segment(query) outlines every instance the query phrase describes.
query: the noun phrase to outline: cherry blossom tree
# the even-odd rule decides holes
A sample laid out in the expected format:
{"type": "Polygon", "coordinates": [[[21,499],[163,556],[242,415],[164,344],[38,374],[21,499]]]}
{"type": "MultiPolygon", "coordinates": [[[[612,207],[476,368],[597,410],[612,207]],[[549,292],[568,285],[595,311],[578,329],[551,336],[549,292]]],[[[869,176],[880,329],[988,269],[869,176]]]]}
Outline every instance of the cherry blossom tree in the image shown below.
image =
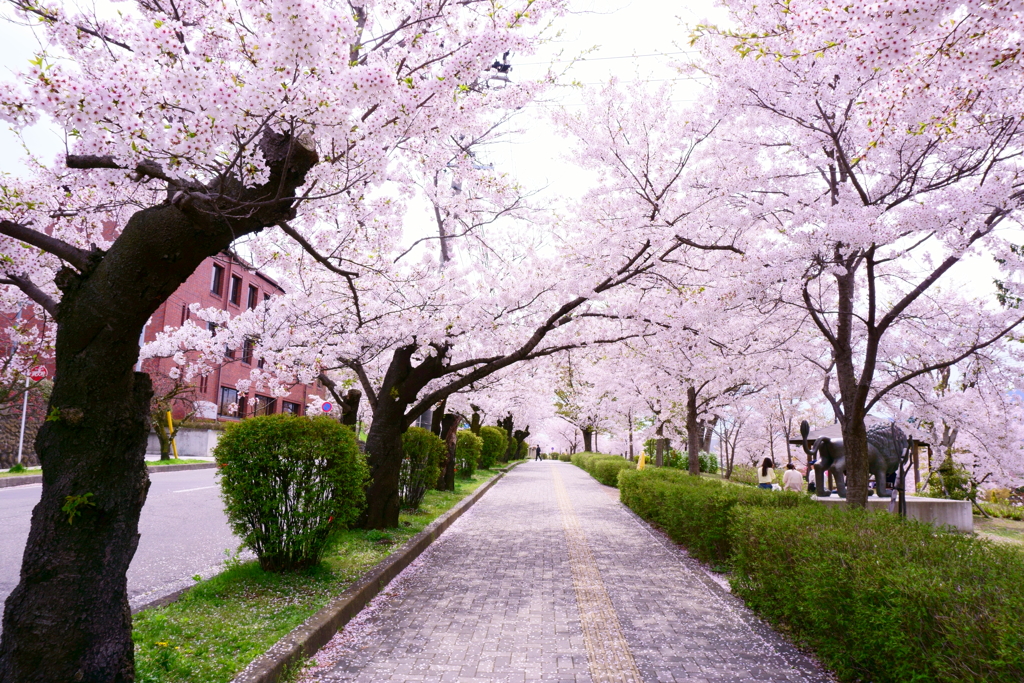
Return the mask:
{"type": "Polygon", "coordinates": [[[955,277],[964,278],[963,260],[983,254],[999,256],[1006,284],[1016,292],[1020,259],[1006,238],[1020,206],[1021,102],[1013,23],[999,24],[1007,6],[996,9],[982,3],[897,3],[881,13],[862,2],[839,8],[826,1],[781,5],[730,2],[736,29],[701,28],[694,37],[703,51],[700,68],[714,79],[711,97],[720,113],[722,152],[744,161],[762,177],[758,189],[737,192],[762,229],[762,242],[748,247],[754,277],[769,296],[805,310],[833,353],[840,420],[846,445],[850,504],[864,506],[868,492],[864,415],[901,384],[965,360],[998,341],[1022,322],[1020,312],[998,308],[989,292],[979,292],[953,316],[943,315],[938,289],[952,290],[955,277]],[[894,376],[879,376],[879,364],[888,358],[909,357],[915,350],[902,346],[903,330],[918,320],[929,320],[930,346],[894,376]]]}
{"type": "Polygon", "coordinates": [[[139,336],[149,316],[203,261],[237,241],[275,226],[350,281],[358,274],[304,237],[318,221],[334,227],[337,245],[353,234],[387,230],[391,204],[374,189],[387,181],[406,148],[454,132],[479,111],[525,101],[528,86],[485,96],[480,88],[495,60],[508,50],[528,50],[537,25],[562,9],[556,0],[526,0],[499,8],[481,3],[369,3],[244,0],[221,2],[141,0],[108,20],[66,4],[13,1],[21,19],[37,26],[43,47],[30,65],[0,86],[0,117],[20,130],[37,123],[63,134],[68,150],[52,163],[33,155],[23,176],[4,176],[0,222],[5,287],[16,287],[56,321],[56,374],[47,421],[36,442],[47,475],[23,559],[21,582],[6,602],[0,646],[0,680],[133,680],[133,652],[125,575],[138,541],[137,522],[148,488],[144,457],[151,387],[146,375],[134,372],[139,336]],[[80,504],[74,525],[62,511],[71,501],[80,504]]]}

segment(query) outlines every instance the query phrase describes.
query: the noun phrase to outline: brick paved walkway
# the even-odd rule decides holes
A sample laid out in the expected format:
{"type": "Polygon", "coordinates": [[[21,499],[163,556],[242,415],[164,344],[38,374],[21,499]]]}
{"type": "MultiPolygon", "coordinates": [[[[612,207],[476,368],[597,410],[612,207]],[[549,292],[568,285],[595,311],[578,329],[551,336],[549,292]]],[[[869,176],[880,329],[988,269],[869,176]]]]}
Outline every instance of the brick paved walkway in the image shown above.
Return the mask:
{"type": "Polygon", "coordinates": [[[795,681],[829,681],[828,677],[749,612],[690,559],[653,532],[616,500],[615,493],[569,463],[529,462],[519,466],[497,484],[315,657],[318,666],[306,671],[306,681],[468,681],[491,682],[562,681],[580,683],[795,681]]]}

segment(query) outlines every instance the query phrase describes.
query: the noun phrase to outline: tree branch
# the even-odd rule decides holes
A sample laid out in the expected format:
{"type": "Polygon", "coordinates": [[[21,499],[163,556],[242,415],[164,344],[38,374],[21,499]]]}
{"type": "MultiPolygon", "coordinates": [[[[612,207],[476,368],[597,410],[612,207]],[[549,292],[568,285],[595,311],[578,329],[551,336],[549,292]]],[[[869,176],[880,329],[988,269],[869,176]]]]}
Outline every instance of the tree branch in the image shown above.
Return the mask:
{"type": "Polygon", "coordinates": [[[341,269],[331,263],[328,258],[319,253],[301,234],[284,221],[280,221],[277,225],[287,234],[291,237],[315,260],[332,272],[347,278],[358,277],[358,273],[341,269]]]}
{"type": "Polygon", "coordinates": [[[0,220],[0,233],[40,249],[54,255],[72,265],[81,272],[86,272],[90,266],[90,253],[85,251],[63,241],[49,236],[25,225],[6,220],[0,220]]]}
{"type": "Polygon", "coordinates": [[[182,182],[167,175],[159,164],[153,161],[143,161],[133,169],[129,169],[116,163],[111,156],[81,155],[66,155],[66,166],[71,169],[110,169],[133,170],[140,176],[145,176],[162,180],[174,186],[183,186],[182,182]]]}
{"type": "Polygon", "coordinates": [[[53,317],[57,318],[57,303],[29,279],[27,275],[20,275],[8,273],[6,279],[0,279],[0,284],[11,285],[17,286],[23,292],[31,299],[45,310],[53,317]]]}

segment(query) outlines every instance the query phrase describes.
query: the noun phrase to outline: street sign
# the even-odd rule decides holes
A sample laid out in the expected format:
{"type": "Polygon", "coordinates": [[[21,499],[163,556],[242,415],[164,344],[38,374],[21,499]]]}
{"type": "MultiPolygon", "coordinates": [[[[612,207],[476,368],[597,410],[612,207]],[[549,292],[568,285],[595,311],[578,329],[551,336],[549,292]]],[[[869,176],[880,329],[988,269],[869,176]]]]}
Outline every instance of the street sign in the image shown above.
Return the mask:
{"type": "Polygon", "coordinates": [[[48,372],[46,367],[42,365],[32,367],[28,375],[30,379],[37,382],[43,380],[48,376],[48,372]]]}
{"type": "Polygon", "coordinates": [[[324,413],[330,413],[333,407],[331,403],[326,401],[324,403],[323,401],[321,408],[324,413]]]}

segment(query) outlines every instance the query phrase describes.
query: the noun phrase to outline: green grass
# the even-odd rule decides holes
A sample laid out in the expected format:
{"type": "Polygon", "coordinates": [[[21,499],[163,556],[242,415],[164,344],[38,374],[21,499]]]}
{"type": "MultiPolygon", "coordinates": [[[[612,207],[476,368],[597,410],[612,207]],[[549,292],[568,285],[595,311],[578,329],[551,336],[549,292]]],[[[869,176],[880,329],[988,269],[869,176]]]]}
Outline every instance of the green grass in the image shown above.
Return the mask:
{"type": "Polygon", "coordinates": [[[15,477],[33,475],[40,475],[42,472],[41,468],[33,468],[29,469],[26,469],[26,471],[13,473],[9,472],[0,472],[0,477],[15,477]]]}
{"type": "Polygon", "coordinates": [[[193,681],[208,683],[226,682],[257,657],[438,517],[495,475],[497,471],[479,470],[472,480],[456,480],[456,492],[428,491],[418,511],[405,511],[400,517],[400,527],[383,531],[350,530],[336,534],[322,564],[306,571],[279,575],[262,571],[256,562],[233,563],[220,575],[199,583],[174,604],[141,612],[134,616],[133,638],[135,643],[136,679],[140,683],[171,683],[193,681]]]}
{"type": "Polygon", "coordinates": [[[209,460],[197,459],[172,459],[168,460],[147,460],[147,466],[154,466],[179,465],[188,464],[213,464],[213,462],[209,460]]]}

